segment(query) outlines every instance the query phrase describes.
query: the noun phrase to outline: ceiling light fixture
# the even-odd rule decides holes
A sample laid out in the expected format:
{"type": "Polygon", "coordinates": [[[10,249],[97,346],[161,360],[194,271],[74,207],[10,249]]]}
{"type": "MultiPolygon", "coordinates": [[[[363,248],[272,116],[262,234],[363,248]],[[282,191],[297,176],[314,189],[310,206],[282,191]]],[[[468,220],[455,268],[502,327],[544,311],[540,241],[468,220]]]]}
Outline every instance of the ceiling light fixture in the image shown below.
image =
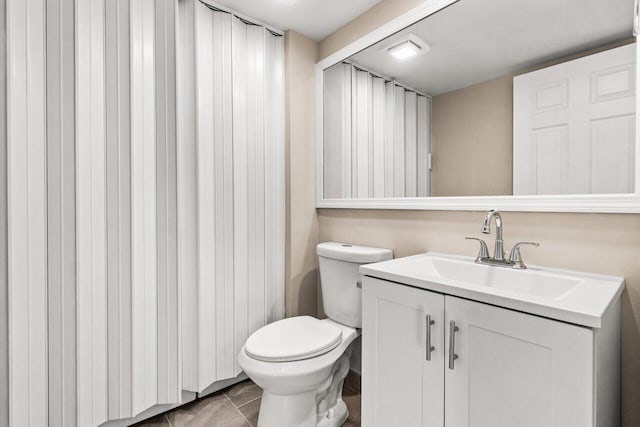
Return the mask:
{"type": "Polygon", "coordinates": [[[381,53],[387,54],[399,61],[404,61],[429,52],[430,46],[422,40],[413,34],[407,34],[400,40],[396,39],[393,43],[387,44],[381,49],[381,53]]]}
{"type": "Polygon", "coordinates": [[[409,40],[407,40],[396,45],[388,49],[388,53],[392,56],[399,60],[405,60],[412,57],[416,56],[420,53],[421,47],[409,40]]]}

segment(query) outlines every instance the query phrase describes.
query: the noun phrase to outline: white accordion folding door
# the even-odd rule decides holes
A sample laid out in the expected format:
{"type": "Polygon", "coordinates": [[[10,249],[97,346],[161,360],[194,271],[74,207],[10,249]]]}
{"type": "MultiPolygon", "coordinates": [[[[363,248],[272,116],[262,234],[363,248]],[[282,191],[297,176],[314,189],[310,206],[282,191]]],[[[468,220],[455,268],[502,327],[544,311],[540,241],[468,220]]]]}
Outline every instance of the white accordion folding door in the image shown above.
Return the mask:
{"type": "Polygon", "coordinates": [[[8,300],[0,300],[8,320],[7,336],[1,335],[0,363],[7,364],[8,378],[0,393],[0,426],[74,426],[125,425],[181,404],[242,378],[236,357],[246,338],[257,328],[284,317],[285,221],[284,34],[198,0],[0,0],[5,5],[7,50],[2,52],[2,67],[7,76],[6,99],[7,122],[0,121],[3,142],[0,158],[7,180],[0,181],[3,226],[0,237],[8,252],[1,252],[0,273],[7,276],[8,300]]]}
{"type": "Polygon", "coordinates": [[[180,226],[184,233],[179,232],[183,323],[183,368],[185,389],[199,393],[215,382],[237,376],[240,372],[236,357],[249,334],[265,324],[284,317],[284,136],[283,37],[262,26],[253,24],[228,12],[195,2],[194,59],[192,67],[183,71],[194,76],[195,92],[192,98],[183,97],[182,101],[191,102],[195,115],[179,118],[193,127],[178,137],[181,162],[179,166],[179,184],[190,196],[178,205],[184,212],[180,226]]]}
{"type": "Polygon", "coordinates": [[[325,198],[342,198],[425,197],[431,194],[429,155],[431,149],[430,144],[431,97],[400,84],[396,81],[365,69],[356,64],[344,61],[324,70],[325,103],[323,109],[323,120],[325,143],[323,154],[323,185],[325,198]]]}

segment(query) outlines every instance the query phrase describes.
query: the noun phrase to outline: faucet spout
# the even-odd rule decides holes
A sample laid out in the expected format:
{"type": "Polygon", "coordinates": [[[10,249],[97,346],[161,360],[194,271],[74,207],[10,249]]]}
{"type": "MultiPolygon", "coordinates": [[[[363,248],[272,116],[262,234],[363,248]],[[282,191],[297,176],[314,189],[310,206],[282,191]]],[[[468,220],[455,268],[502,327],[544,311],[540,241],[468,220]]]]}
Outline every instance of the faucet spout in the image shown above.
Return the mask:
{"type": "Polygon", "coordinates": [[[483,221],[482,229],[482,233],[487,234],[491,234],[491,225],[492,219],[495,219],[496,230],[496,234],[494,254],[494,259],[500,261],[505,260],[504,253],[503,235],[502,224],[502,219],[499,211],[491,210],[487,212],[483,221]]]}
{"type": "Polygon", "coordinates": [[[522,259],[520,251],[520,246],[525,245],[539,246],[539,243],[529,242],[520,242],[515,244],[511,251],[509,259],[505,259],[504,253],[503,230],[502,218],[499,212],[495,210],[490,210],[485,215],[483,221],[481,230],[483,234],[491,234],[491,223],[495,218],[496,234],[494,256],[490,258],[486,243],[481,239],[471,237],[467,237],[467,239],[480,241],[480,251],[477,256],[475,262],[479,264],[484,264],[493,266],[514,268],[517,269],[525,269],[527,268],[522,259]]]}

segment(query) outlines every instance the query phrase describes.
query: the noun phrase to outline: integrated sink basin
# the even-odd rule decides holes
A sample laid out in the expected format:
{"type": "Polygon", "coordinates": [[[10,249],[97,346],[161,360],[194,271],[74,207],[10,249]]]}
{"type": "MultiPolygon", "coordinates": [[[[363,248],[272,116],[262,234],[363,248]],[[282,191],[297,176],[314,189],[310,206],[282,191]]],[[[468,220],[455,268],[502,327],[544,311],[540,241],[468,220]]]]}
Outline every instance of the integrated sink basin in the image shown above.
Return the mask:
{"type": "Polygon", "coordinates": [[[442,280],[446,280],[495,289],[526,295],[544,298],[559,299],[565,297],[580,283],[581,279],[573,276],[551,273],[532,268],[525,270],[517,270],[478,264],[469,259],[429,256],[422,267],[426,274],[436,276],[442,280]]]}
{"type": "Polygon", "coordinates": [[[602,317],[610,303],[618,298],[624,287],[624,279],[620,277],[602,275],[529,265],[526,270],[521,270],[475,263],[475,258],[433,253],[426,253],[378,263],[360,266],[360,272],[364,275],[416,287],[496,305],[589,327],[600,327],[602,317]]]}

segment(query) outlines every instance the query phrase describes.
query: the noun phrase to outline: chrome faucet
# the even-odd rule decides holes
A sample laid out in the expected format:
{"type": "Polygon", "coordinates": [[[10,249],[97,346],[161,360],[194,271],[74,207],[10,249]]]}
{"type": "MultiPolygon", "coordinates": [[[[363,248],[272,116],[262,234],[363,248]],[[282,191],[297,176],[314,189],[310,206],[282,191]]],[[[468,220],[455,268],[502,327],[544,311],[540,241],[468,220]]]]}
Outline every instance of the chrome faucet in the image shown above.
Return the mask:
{"type": "Polygon", "coordinates": [[[486,213],[482,226],[482,234],[491,234],[491,222],[495,217],[496,233],[494,252],[494,256],[490,257],[488,248],[484,240],[478,238],[468,237],[465,239],[478,241],[480,245],[480,250],[475,261],[477,263],[519,269],[525,269],[527,268],[522,258],[520,247],[524,245],[529,245],[538,247],[540,243],[528,242],[519,242],[514,245],[512,249],[508,260],[504,258],[504,248],[502,224],[502,219],[500,213],[494,210],[491,210],[486,213]]]}
{"type": "Polygon", "coordinates": [[[491,234],[491,222],[495,217],[496,233],[494,255],[493,259],[497,261],[505,261],[504,252],[504,248],[502,226],[502,219],[499,211],[491,210],[487,212],[483,221],[482,230],[483,234],[491,234]]]}

